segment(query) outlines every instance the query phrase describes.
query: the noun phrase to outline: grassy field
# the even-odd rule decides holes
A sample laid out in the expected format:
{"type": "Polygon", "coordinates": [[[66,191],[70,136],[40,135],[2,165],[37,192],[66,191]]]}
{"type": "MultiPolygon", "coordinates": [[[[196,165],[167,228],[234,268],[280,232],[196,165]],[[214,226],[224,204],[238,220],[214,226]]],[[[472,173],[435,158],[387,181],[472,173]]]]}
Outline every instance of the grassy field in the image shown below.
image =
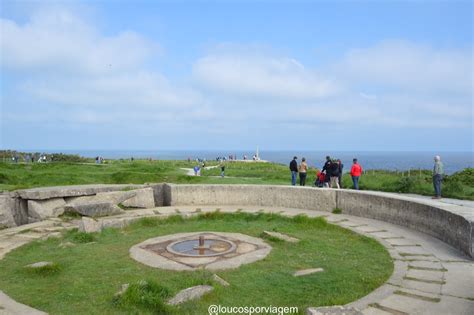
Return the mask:
{"type": "MultiPolygon", "coordinates": [[[[289,171],[286,165],[271,163],[252,163],[238,162],[226,163],[225,178],[220,178],[220,167],[202,171],[202,177],[186,176],[186,172],[180,168],[193,168],[196,163],[184,161],[110,161],[106,164],[57,162],[49,163],[22,164],[0,163],[0,190],[13,190],[23,188],[62,185],[102,183],[112,183],[135,184],[163,182],[197,184],[201,183],[214,184],[263,184],[288,185],[290,181],[289,171]]],[[[361,176],[360,185],[361,190],[372,190],[392,192],[413,193],[425,195],[432,195],[433,191],[431,175],[430,171],[395,172],[378,170],[370,170],[361,176]]],[[[474,200],[474,169],[470,168],[446,177],[443,184],[443,197],[474,200]]],[[[308,174],[307,185],[311,187],[315,178],[315,169],[310,168],[308,174]]],[[[343,187],[350,188],[352,185],[350,176],[346,173],[343,178],[343,187]]],[[[207,165],[217,165],[211,162],[207,165]]]]}
{"type": "Polygon", "coordinates": [[[393,271],[393,263],[388,253],[381,244],[374,240],[328,223],[322,218],[311,219],[304,216],[288,218],[273,214],[249,214],[243,213],[227,214],[213,212],[186,219],[179,216],[173,216],[166,219],[143,219],[123,229],[106,229],[101,233],[88,236],[74,230],[64,234],[63,238],[38,241],[28,244],[12,252],[0,261],[0,288],[16,300],[52,314],[207,314],[208,305],[217,304],[224,306],[298,306],[301,314],[307,306],[332,305],[341,305],[360,298],[372,291],[386,281],[393,271]],[[145,266],[131,259],[128,251],[131,246],[152,237],[173,233],[211,230],[216,231],[237,232],[259,237],[264,230],[278,231],[299,238],[299,243],[289,243],[272,239],[266,241],[274,248],[265,259],[236,269],[219,271],[218,275],[230,283],[230,287],[223,287],[211,281],[211,273],[207,271],[181,272],[171,272],[145,266]],[[215,290],[198,301],[189,302],[178,307],[155,307],[163,301],[148,301],[146,292],[135,292],[135,298],[114,304],[114,295],[124,283],[137,284],[142,280],[152,283],[167,296],[172,296],[182,289],[199,284],[213,285],[215,290]],[[53,261],[56,267],[44,273],[30,273],[23,266],[39,261],[53,261]],[[298,277],[291,276],[297,269],[320,267],[325,271],[308,276],[298,277]],[[60,246],[66,242],[74,243],[69,247],[60,246]]]}

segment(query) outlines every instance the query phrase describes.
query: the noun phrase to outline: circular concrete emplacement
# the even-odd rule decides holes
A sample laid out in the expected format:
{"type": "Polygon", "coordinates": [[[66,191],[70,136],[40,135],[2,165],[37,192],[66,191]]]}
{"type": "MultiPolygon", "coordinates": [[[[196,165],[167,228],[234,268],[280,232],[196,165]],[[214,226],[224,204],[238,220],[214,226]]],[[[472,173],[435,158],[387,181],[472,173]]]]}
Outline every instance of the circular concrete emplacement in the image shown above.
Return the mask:
{"type": "Polygon", "coordinates": [[[243,264],[251,263],[265,258],[270,252],[272,248],[261,239],[238,233],[212,232],[193,232],[191,233],[182,233],[167,235],[149,239],[130,248],[130,256],[141,263],[152,267],[171,270],[190,270],[201,269],[218,270],[236,268],[243,264]]]}

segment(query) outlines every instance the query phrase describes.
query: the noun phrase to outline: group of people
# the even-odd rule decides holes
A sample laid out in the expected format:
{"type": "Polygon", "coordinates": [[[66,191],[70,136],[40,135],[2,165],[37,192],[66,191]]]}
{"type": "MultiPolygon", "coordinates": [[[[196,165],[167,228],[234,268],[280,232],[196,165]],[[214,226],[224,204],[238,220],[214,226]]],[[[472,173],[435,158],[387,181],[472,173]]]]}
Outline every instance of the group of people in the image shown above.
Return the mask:
{"type": "MultiPolygon", "coordinates": [[[[342,183],[343,165],[340,159],[334,159],[329,156],[326,156],[326,162],[321,170],[317,170],[314,185],[317,187],[321,187],[342,188],[342,183]]],[[[293,159],[289,164],[289,168],[291,172],[291,182],[294,187],[297,181],[297,177],[299,176],[299,182],[300,186],[305,186],[306,182],[308,167],[306,160],[303,156],[302,161],[298,166],[297,158],[295,155],[293,159]]],[[[355,189],[359,190],[359,179],[362,174],[362,168],[355,157],[354,157],[350,173],[353,183],[355,189]]]]}
{"type": "MultiPolygon", "coordinates": [[[[314,185],[317,187],[322,187],[341,188],[342,186],[343,165],[340,159],[333,159],[329,156],[326,156],[326,162],[321,170],[316,169],[316,177],[314,185]]],[[[306,182],[308,167],[306,160],[303,156],[302,161],[298,166],[297,158],[295,155],[293,159],[289,164],[289,168],[291,172],[291,182],[294,187],[296,185],[298,174],[299,176],[299,182],[300,186],[305,186],[306,182]]],[[[432,199],[441,199],[441,190],[443,177],[445,177],[444,166],[439,155],[434,157],[433,178],[433,185],[435,194],[432,199]]],[[[352,179],[354,189],[359,190],[359,180],[363,172],[362,166],[358,163],[357,157],[353,159],[353,164],[349,173],[352,179]]]]}

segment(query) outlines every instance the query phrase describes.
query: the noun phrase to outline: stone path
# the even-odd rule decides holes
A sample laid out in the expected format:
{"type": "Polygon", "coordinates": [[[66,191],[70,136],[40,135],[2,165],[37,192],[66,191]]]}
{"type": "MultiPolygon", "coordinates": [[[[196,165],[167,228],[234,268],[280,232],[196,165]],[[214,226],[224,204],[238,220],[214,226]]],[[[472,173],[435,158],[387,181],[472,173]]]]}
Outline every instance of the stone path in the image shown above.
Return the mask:
{"type": "MultiPolygon", "coordinates": [[[[340,214],[340,215],[325,212],[286,208],[237,206],[180,206],[178,207],[161,207],[150,209],[132,210],[118,216],[101,218],[102,225],[106,227],[120,227],[140,218],[154,216],[166,216],[176,214],[188,216],[204,212],[211,212],[219,209],[223,212],[234,212],[239,211],[252,213],[261,212],[272,212],[290,216],[305,214],[311,217],[325,217],[328,222],[350,229],[356,232],[376,239],[385,246],[394,260],[394,272],[386,283],[368,295],[347,305],[361,310],[363,314],[391,314],[395,315],[412,314],[474,314],[474,262],[457,250],[435,238],[403,227],[380,221],[340,214]]],[[[0,231],[0,259],[10,251],[32,240],[56,236],[62,230],[77,227],[77,222],[63,222],[57,218],[0,231]]],[[[34,314],[35,310],[14,301],[0,291],[0,314],[34,314]]]]}

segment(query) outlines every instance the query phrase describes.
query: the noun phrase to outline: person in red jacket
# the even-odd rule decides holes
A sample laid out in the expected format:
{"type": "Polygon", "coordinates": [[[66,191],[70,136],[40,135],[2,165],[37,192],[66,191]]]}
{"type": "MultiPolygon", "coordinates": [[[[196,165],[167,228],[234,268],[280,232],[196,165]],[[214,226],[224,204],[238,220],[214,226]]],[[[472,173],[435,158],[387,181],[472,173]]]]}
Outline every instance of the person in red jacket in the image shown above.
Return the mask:
{"type": "Polygon", "coordinates": [[[363,171],[362,168],[358,162],[358,161],[355,157],[353,160],[353,164],[351,169],[350,174],[351,175],[354,187],[354,189],[359,190],[359,179],[363,171]]]}

